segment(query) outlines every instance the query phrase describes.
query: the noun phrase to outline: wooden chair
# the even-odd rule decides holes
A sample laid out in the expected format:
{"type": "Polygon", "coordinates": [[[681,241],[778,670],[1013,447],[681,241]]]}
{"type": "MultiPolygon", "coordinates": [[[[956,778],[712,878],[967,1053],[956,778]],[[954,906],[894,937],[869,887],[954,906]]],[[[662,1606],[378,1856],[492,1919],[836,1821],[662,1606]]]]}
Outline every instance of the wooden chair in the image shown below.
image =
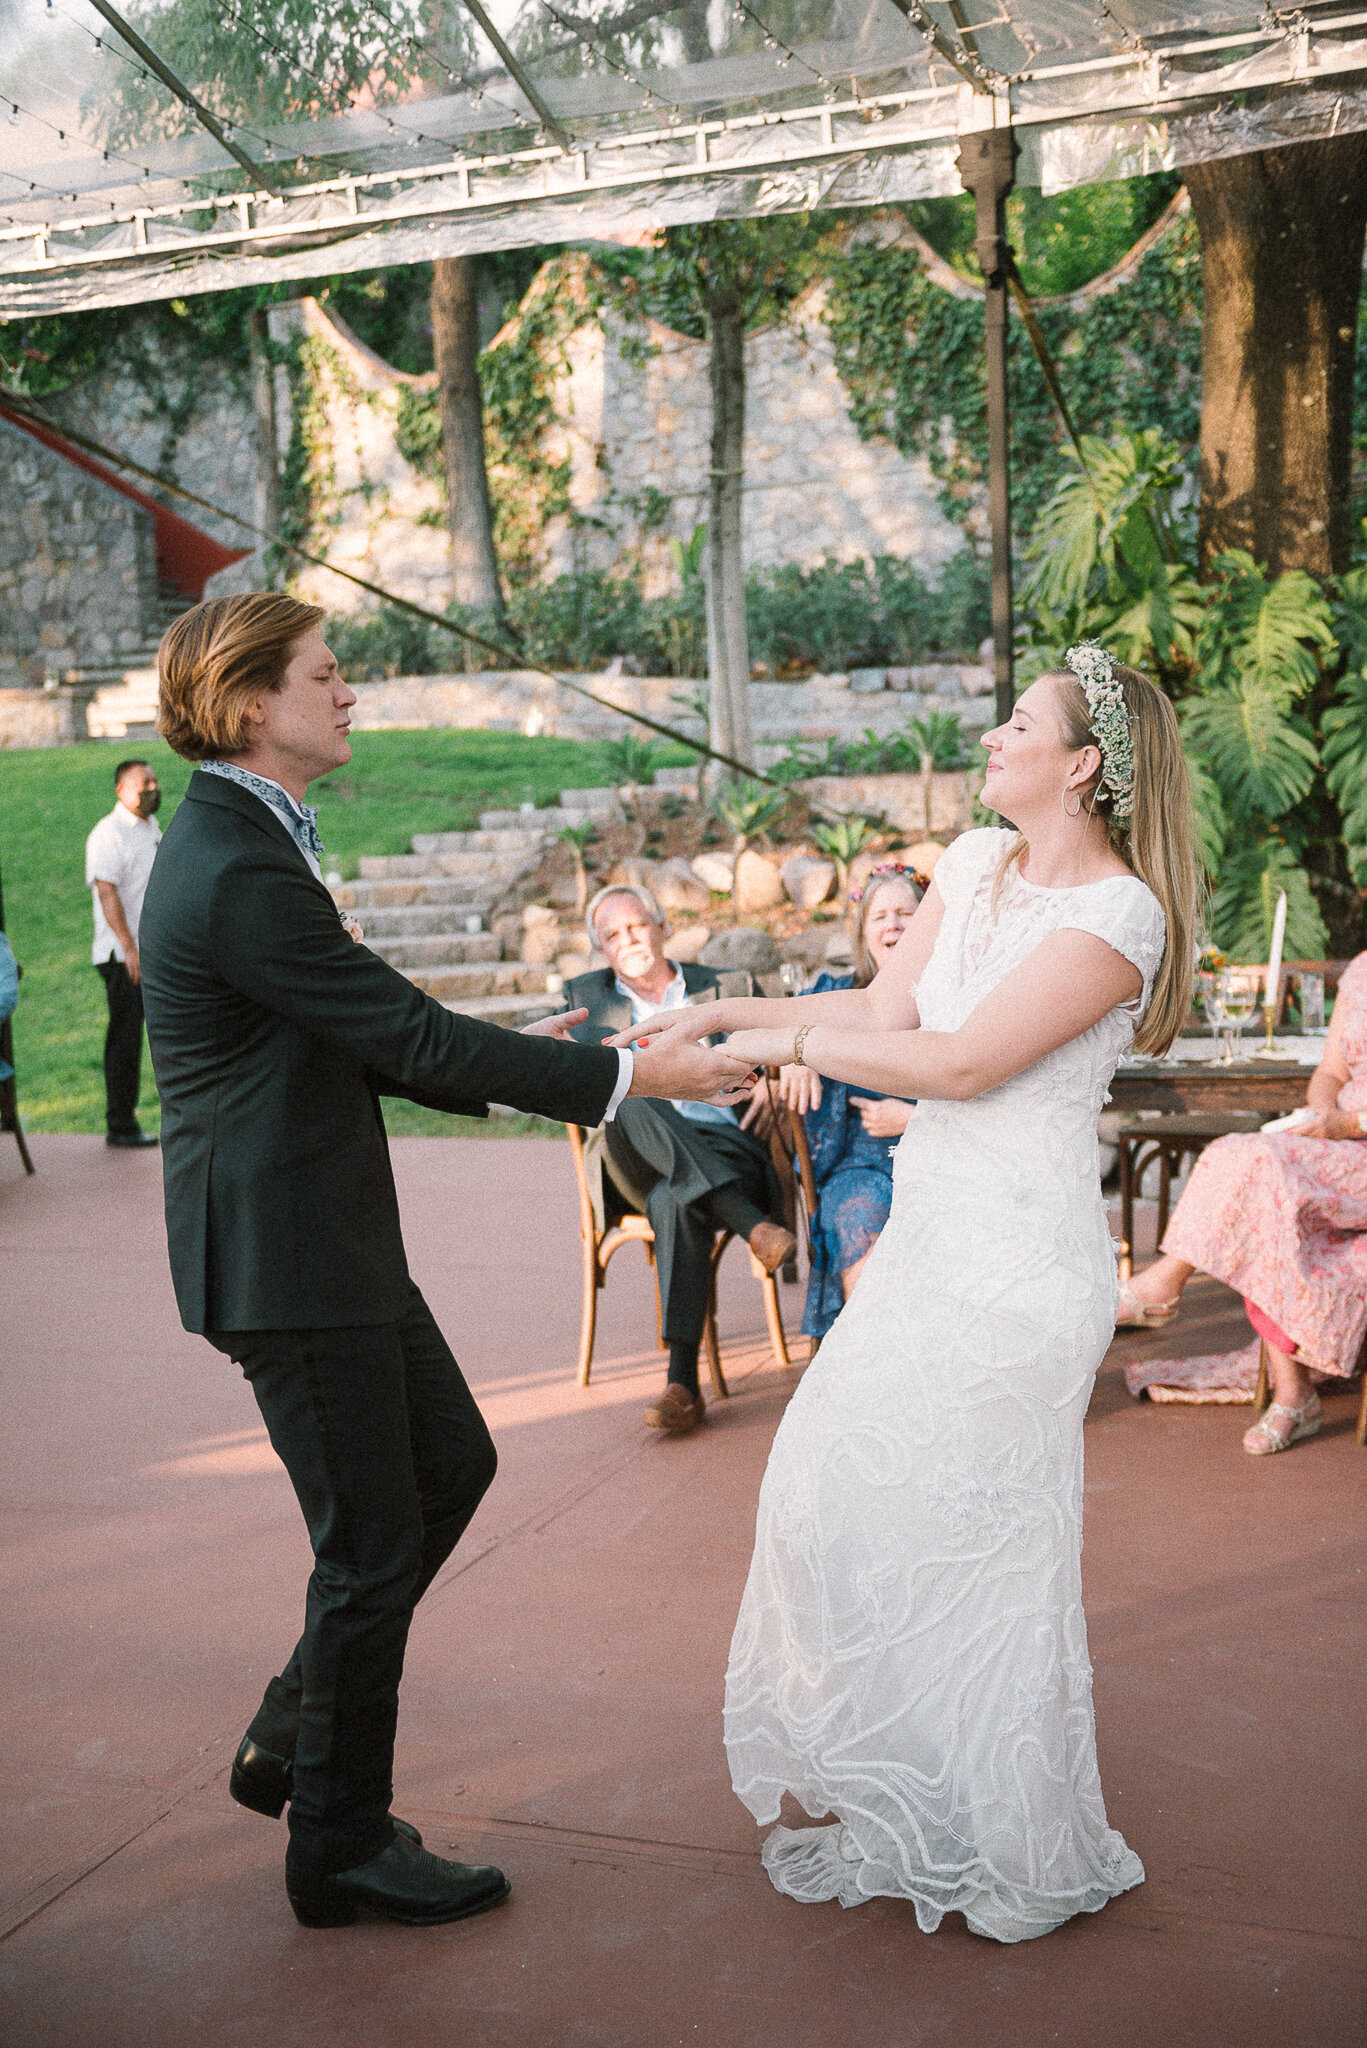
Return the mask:
{"type": "MultiPolygon", "coordinates": [[[[583,1299],[577,1382],[582,1388],[589,1385],[596,1330],[597,1296],[605,1284],[608,1266],[614,1254],[626,1244],[641,1243],[652,1269],[655,1263],[653,1230],[646,1215],[629,1212],[616,1224],[600,1232],[586,1172],[582,1129],[572,1124],[566,1126],[577,1180],[583,1259],[583,1299]]],[[[712,1385],[718,1397],[726,1398],[729,1394],[721,1362],[716,1322],[718,1266],[733,1233],[719,1228],[711,1252],[712,1273],[703,1342],[712,1385]]],[[[775,1277],[766,1271],[751,1253],[751,1269],[761,1285],[770,1344],[776,1365],[786,1368],[790,1364],[775,1277]]],[[[662,1345],[661,1305],[656,1281],[657,1342],[662,1345]]]]}
{"type": "MultiPolygon", "coordinates": [[[[12,1071],[7,1079],[0,1081],[0,1132],[8,1132],[14,1135],[26,1174],[32,1176],[36,1170],[30,1155],[18,1113],[16,1077],[12,1071]]],[[[0,1063],[14,1069],[12,1026],[12,1020],[8,1016],[0,1022],[0,1063]]],[[[0,932],[5,931],[2,884],[0,885],[0,932]]],[[[22,966],[18,971],[22,977],[22,966]]]]}
{"type": "MultiPolygon", "coordinates": [[[[1268,1346],[1265,1339],[1260,1339],[1258,1379],[1254,1399],[1255,1414],[1261,1414],[1270,1404],[1271,1395],[1268,1359],[1268,1346]]],[[[1356,1430],[1356,1440],[1359,1446],[1367,1446],[1367,1370],[1364,1370],[1356,1430]]]]}
{"type": "Polygon", "coordinates": [[[1118,1276],[1123,1280],[1133,1277],[1134,1200],[1142,1190],[1143,1176],[1156,1161],[1159,1166],[1157,1240],[1160,1244],[1169,1220],[1172,1180],[1180,1173],[1185,1157],[1198,1155],[1212,1140],[1232,1133],[1257,1131],[1266,1119],[1266,1111],[1201,1112],[1148,1118],[1121,1126],[1116,1137],[1119,1160],[1121,1195],[1121,1236],[1118,1276]]]}

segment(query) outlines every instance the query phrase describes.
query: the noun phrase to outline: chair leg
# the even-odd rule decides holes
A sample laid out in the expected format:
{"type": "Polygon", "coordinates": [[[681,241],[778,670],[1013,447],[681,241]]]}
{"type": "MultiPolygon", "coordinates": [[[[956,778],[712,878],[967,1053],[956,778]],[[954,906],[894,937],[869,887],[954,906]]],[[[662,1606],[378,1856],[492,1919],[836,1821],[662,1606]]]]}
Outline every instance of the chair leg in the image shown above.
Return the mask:
{"type": "Polygon", "coordinates": [[[771,1348],[775,1361],[780,1367],[787,1368],[790,1362],[787,1349],[776,1280],[774,1276],[765,1274],[762,1284],[762,1289],[771,1348]]]}
{"type": "Polygon", "coordinates": [[[578,1383],[581,1388],[587,1388],[589,1384],[596,1328],[596,1315],[598,1284],[597,1242],[586,1238],[584,1245],[583,1276],[583,1299],[578,1367],[578,1383]]]}
{"type": "Polygon", "coordinates": [[[1121,1214],[1121,1239],[1118,1266],[1118,1276],[1121,1281],[1131,1280],[1133,1273],[1133,1160],[1131,1144],[1123,1134],[1120,1143],[1121,1214]]]}
{"type": "Polygon", "coordinates": [[[715,1298],[709,1307],[704,1327],[704,1348],[707,1358],[710,1378],[715,1394],[720,1398],[729,1398],[729,1389],[722,1369],[716,1323],[715,1298]]]}
{"type": "Polygon", "coordinates": [[[1267,1348],[1265,1340],[1260,1340],[1258,1376],[1254,1399],[1255,1414],[1261,1413],[1269,1405],[1270,1395],[1267,1348]]]}
{"type": "MultiPolygon", "coordinates": [[[[1156,1249],[1160,1249],[1168,1225],[1174,1160],[1171,1151],[1165,1146],[1161,1152],[1157,1223],[1156,1249]]],[[[1178,1169],[1185,1154],[1178,1154],[1178,1169]]]]}
{"type": "Polygon", "coordinates": [[[1359,1446],[1367,1446],[1367,1370],[1363,1376],[1362,1392],[1360,1401],[1356,1433],[1356,1440],[1359,1446]]]}

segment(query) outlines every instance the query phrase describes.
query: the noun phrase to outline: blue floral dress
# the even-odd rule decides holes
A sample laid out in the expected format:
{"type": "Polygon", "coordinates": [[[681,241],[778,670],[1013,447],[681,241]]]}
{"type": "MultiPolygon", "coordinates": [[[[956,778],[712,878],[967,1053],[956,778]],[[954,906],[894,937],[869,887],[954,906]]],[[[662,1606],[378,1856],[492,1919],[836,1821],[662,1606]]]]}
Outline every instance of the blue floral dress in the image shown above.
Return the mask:
{"type": "MultiPolygon", "coordinates": [[[[801,1332],[819,1340],[829,1332],[844,1304],[840,1275],[869,1251],[887,1221],[892,1199],[892,1160],[898,1139],[869,1136],[853,1104],[859,1099],[882,1099],[874,1092],[823,1079],[821,1107],[806,1114],[805,1125],[820,1199],[813,1225],[813,1257],[801,1332]]],[[[854,976],[835,977],[823,972],[806,992],[815,993],[849,989],[854,976]]]]}

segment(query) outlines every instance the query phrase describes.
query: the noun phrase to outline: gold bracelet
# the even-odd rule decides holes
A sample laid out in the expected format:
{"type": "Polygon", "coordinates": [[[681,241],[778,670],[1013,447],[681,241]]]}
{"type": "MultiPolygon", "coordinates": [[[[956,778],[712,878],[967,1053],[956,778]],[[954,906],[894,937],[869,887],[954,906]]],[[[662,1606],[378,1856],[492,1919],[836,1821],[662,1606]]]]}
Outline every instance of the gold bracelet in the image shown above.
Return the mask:
{"type": "Polygon", "coordinates": [[[793,1043],[792,1063],[798,1066],[805,1066],[803,1050],[808,1035],[813,1027],[813,1023],[807,1023],[798,1029],[795,1035],[793,1043]]]}

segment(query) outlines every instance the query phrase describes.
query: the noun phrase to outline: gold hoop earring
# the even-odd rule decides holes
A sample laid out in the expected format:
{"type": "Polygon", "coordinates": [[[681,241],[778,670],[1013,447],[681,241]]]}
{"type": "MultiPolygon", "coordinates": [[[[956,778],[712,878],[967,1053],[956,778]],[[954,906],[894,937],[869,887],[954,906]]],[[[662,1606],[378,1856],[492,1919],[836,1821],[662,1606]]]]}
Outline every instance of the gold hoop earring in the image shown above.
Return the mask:
{"type": "Polygon", "coordinates": [[[1066,799],[1068,791],[1064,790],[1061,794],[1061,805],[1064,815],[1073,820],[1081,814],[1082,806],[1082,799],[1081,792],[1076,792],[1077,798],[1075,809],[1069,810],[1066,799]]]}

